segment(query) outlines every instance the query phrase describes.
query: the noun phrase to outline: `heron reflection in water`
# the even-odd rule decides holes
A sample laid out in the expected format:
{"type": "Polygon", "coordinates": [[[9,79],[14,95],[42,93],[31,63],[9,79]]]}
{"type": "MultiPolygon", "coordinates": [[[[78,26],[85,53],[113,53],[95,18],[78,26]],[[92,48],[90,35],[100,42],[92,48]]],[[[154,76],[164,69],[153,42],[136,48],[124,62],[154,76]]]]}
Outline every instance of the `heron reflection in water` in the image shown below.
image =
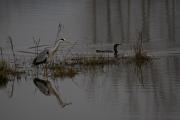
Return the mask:
{"type": "Polygon", "coordinates": [[[37,78],[36,78],[32,81],[34,81],[34,83],[39,90],[45,95],[47,96],[54,95],[58,101],[58,102],[62,108],[63,108],[68,105],[73,104],[70,102],[64,102],[64,101],[60,93],[61,92],[57,93],[57,92],[53,87],[50,81],[44,80],[37,78]]]}

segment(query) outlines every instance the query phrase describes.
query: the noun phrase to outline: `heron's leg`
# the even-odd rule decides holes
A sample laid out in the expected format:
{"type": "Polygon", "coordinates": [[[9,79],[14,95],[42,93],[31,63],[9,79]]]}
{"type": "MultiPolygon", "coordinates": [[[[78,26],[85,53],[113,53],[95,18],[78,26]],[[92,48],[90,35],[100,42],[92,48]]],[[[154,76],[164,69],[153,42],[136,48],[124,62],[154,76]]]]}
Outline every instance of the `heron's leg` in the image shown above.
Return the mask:
{"type": "Polygon", "coordinates": [[[43,64],[44,76],[47,77],[47,64],[45,64],[44,66],[43,64]]]}
{"type": "Polygon", "coordinates": [[[45,72],[47,74],[45,74],[47,78],[48,74],[47,67],[47,62],[45,65],[45,72]]]}
{"type": "Polygon", "coordinates": [[[43,65],[44,75],[46,75],[46,73],[45,69],[46,69],[45,65],[43,65]]]}

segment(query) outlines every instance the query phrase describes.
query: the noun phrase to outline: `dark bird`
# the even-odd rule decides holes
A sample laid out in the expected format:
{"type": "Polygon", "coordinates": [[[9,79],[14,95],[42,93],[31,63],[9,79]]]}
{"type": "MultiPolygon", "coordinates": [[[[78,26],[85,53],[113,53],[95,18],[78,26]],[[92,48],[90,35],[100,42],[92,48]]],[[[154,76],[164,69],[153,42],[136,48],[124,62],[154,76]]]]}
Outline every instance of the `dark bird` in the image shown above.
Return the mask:
{"type": "Polygon", "coordinates": [[[114,57],[116,57],[117,59],[118,53],[117,47],[122,44],[114,44],[114,57]]]}
{"type": "Polygon", "coordinates": [[[122,44],[114,44],[113,48],[115,49],[113,50],[96,50],[96,53],[114,53],[114,57],[117,57],[118,56],[118,52],[117,47],[122,44]]]}

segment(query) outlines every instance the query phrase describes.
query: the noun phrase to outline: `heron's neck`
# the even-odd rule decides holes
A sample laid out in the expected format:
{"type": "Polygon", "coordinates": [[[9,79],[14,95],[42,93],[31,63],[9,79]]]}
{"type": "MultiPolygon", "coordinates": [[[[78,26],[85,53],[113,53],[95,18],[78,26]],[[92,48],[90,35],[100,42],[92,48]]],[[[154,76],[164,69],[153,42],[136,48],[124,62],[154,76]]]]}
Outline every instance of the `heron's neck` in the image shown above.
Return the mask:
{"type": "Polygon", "coordinates": [[[52,47],[52,51],[53,55],[58,49],[60,44],[60,41],[57,41],[57,43],[54,47],[53,49],[52,47]]]}
{"type": "Polygon", "coordinates": [[[117,57],[118,51],[117,49],[118,45],[119,44],[115,44],[114,47],[114,56],[117,57]]]}

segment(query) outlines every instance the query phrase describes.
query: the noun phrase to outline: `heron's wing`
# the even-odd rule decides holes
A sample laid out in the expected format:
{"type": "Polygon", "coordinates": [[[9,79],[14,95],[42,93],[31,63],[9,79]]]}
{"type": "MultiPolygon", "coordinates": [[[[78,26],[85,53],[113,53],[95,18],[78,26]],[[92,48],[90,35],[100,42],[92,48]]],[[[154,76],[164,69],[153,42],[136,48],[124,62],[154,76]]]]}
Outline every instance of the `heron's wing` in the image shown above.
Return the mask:
{"type": "Polygon", "coordinates": [[[44,50],[38,54],[38,56],[36,58],[36,63],[40,63],[44,61],[48,58],[48,54],[49,50],[47,49],[44,50]]]}

